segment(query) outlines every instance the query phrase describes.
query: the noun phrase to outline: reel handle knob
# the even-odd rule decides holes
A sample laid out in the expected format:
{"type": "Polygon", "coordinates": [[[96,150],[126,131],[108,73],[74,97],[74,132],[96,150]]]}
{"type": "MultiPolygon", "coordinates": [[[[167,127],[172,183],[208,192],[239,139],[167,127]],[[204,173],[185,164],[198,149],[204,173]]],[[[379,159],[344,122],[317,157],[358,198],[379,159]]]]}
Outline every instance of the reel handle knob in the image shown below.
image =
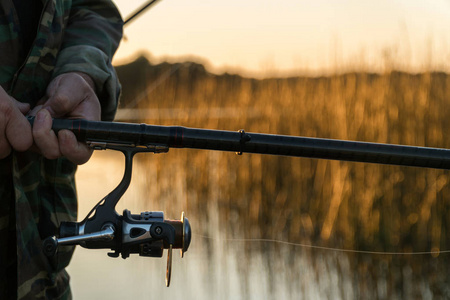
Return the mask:
{"type": "Polygon", "coordinates": [[[53,257],[56,253],[58,245],[58,242],[56,238],[54,237],[49,237],[45,239],[43,243],[43,250],[44,254],[48,257],[53,257]]]}

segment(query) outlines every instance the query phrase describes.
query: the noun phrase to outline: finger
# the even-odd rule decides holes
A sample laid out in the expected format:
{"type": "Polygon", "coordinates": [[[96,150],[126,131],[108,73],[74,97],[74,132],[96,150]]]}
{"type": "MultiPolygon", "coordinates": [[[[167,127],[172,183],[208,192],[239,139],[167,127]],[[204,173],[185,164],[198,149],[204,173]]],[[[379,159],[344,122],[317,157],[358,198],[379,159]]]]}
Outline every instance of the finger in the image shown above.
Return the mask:
{"type": "Polygon", "coordinates": [[[24,110],[27,108],[27,105],[23,105],[10,96],[0,87],[0,158],[4,158],[9,155],[12,149],[19,151],[25,151],[31,146],[33,141],[31,133],[31,126],[21,111],[20,108],[24,110]]]}
{"type": "MultiPolygon", "coordinates": [[[[10,98],[6,101],[2,102],[4,104],[0,106],[0,114],[2,117],[2,122],[1,126],[2,130],[2,135],[0,138],[2,140],[2,144],[8,143],[10,147],[4,146],[2,146],[2,150],[9,152],[7,149],[11,147],[18,151],[26,151],[32,145],[33,141],[31,130],[31,126],[25,117],[20,111],[10,98]]],[[[1,152],[4,156],[6,153],[1,152]]]]}
{"type": "Polygon", "coordinates": [[[78,75],[70,73],[70,75],[64,74],[56,78],[48,87],[47,92],[48,99],[45,103],[44,106],[50,113],[54,117],[61,117],[71,112],[83,101],[87,98],[87,93],[90,89],[84,79],[78,75]]]}
{"type": "Polygon", "coordinates": [[[38,105],[36,106],[31,110],[28,112],[29,117],[30,116],[36,116],[37,112],[41,110],[43,107],[42,105],[38,105]]]}
{"type": "Polygon", "coordinates": [[[85,100],[80,103],[70,114],[70,118],[76,118],[97,121],[101,119],[101,107],[97,97],[96,98],[95,94],[89,94],[85,99],[85,100]]]}
{"type": "Polygon", "coordinates": [[[10,97],[15,104],[19,109],[20,112],[25,115],[27,113],[30,111],[30,104],[26,103],[22,103],[22,102],[16,100],[15,98],[11,97],[10,97]]]}
{"type": "Polygon", "coordinates": [[[27,119],[22,115],[20,111],[16,110],[11,116],[7,124],[6,129],[6,137],[8,141],[12,148],[20,152],[28,150],[33,144],[33,139],[31,126],[27,119]]]}
{"type": "Polygon", "coordinates": [[[39,149],[43,156],[49,159],[55,159],[61,156],[61,153],[59,149],[59,145],[58,140],[52,128],[52,119],[50,113],[45,109],[41,109],[37,114],[33,126],[33,135],[34,141],[36,145],[39,149]]]}
{"type": "Polygon", "coordinates": [[[75,136],[72,131],[66,130],[62,130],[58,132],[58,137],[60,150],[62,155],[66,157],[75,164],[79,165],[83,164],[87,162],[91,156],[93,152],[93,150],[83,143],[78,142],[75,136]]]}

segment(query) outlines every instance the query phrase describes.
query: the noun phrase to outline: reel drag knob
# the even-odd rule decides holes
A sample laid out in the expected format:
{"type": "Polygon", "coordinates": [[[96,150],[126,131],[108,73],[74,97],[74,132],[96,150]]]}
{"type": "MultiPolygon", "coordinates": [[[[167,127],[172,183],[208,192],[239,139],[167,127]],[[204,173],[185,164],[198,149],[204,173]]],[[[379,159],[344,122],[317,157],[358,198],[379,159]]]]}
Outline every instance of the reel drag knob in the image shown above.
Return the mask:
{"type": "Polygon", "coordinates": [[[183,233],[182,240],[181,257],[184,257],[184,254],[188,249],[190,245],[191,239],[191,229],[190,224],[188,220],[185,216],[185,214],[183,211],[181,217],[182,227],[182,231],[183,233]]]}

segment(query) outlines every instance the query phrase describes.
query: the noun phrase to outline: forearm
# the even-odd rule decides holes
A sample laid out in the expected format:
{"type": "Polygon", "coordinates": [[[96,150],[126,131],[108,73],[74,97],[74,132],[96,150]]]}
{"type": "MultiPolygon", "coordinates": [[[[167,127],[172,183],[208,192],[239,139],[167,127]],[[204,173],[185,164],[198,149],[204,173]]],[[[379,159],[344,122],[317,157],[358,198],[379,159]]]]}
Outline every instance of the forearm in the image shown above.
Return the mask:
{"type": "Polygon", "coordinates": [[[53,79],[62,73],[77,72],[88,75],[94,85],[94,89],[100,101],[102,108],[102,120],[112,120],[114,116],[120,91],[120,86],[115,71],[111,64],[111,60],[119,44],[122,34],[122,21],[116,8],[111,1],[99,0],[79,0],[73,2],[67,26],[65,30],[64,39],[60,52],[58,55],[56,67],[53,74],[53,79]]]}

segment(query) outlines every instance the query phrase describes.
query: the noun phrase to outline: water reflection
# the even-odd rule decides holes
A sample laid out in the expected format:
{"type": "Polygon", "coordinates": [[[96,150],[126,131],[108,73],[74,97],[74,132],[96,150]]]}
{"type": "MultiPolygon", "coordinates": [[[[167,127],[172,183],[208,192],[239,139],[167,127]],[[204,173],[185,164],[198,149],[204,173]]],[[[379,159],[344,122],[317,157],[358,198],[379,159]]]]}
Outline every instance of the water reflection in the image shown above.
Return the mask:
{"type": "MultiPolygon", "coordinates": [[[[428,256],[417,257],[343,253],[330,250],[321,250],[271,242],[242,240],[249,237],[248,232],[255,238],[265,237],[267,233],[245,230],[251,225],[233,211],[232,203],[227,207],[220,199],[224,198],[222,185],[230,185],[215,168],[220,168],[218,153],[211,152],[203,163],[211,162],[207,180],[209,187],[207,200],[202,199],[201,183],[196,187],[189,186],[186,176],[196,172],[195,167],[186,168],[179,162],[186,157],[178,157],[176,152],[169,162],[162,156],[139,157],[134,169],[132,184],[116,209],[120,213],[125,207],[135,213],[148,210],[164,210],[166,218],[179,218],[181,211],[185,211],[194,233],[190,248],[183,259],[174,254],[171,288],[166,288],[164,284],[166,259],[131,257],[125,260],[108,258],[105,250],[88,250],[78,247],[68,271],[71,275],[74,299],[172,299],[176,297],[184,299],[400,299],[445,298],[450,295],[449,283],[445,255],[435,258],[428,256]]],[[[78,191],[80,200],[79,219],[84,218],[92,206],[116,186],[123,175],[123,158],[119,152],[96,152],[89,163],[80,167],[77,177],[78,191]]]]}

